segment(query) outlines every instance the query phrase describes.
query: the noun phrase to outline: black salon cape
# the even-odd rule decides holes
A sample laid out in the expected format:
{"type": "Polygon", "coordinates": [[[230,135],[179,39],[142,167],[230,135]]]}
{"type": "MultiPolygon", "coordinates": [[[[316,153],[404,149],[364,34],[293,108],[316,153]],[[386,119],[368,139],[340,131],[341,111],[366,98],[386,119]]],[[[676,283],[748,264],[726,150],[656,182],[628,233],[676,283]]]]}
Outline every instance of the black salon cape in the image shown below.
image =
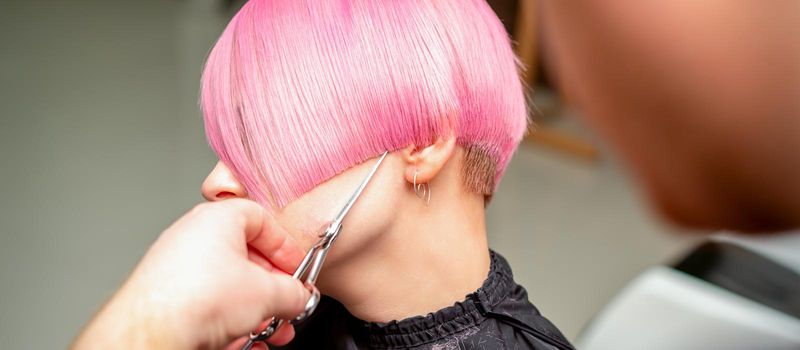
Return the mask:
{"type": "Polygon", "coordinates": [[[544,317],[539,312],[528,300],[526,290],[514,282],[511,270],[506,260],[492,251],[490,273],[480,289],[466,296],[465,300],[454,305],[430,314],[387,323],[370,323],[362,321],[349,314],[341,304],[330,298],[325,297],[313,315],[305,322],[296,326],[296,338],[285,347],[271,347],[271,349],[428,349],[432,350],[469,349],[514,349],[559,350],[574,349],[555,326],[544,317]]]}

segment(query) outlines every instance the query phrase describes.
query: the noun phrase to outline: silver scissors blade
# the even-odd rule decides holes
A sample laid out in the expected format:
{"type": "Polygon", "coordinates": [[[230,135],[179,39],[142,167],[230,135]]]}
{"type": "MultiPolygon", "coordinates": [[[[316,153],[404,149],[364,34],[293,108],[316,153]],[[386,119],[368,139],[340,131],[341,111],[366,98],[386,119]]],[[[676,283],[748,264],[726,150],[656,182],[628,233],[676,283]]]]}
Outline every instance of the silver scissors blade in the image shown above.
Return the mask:
{"type": "Polygon", "coordinates": [[[344,218],[356,201],[360,196],[367,185],[368,184],[380,165],[388,154],[388,151],[385,151],[378,160],[373,166],[368,174],[361,183],[354,193],[353,193],[339,213],[334,219],[333,224],[337,226],[340,225],[344,218]]]}

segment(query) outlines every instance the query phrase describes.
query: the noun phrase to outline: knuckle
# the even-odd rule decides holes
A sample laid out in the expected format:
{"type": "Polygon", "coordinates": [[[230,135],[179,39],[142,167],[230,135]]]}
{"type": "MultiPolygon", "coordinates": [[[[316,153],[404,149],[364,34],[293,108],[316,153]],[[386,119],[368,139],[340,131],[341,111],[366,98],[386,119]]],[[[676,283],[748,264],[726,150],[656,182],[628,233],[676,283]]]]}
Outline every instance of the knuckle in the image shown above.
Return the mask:
{"type": "Polygon", "coordinates": [[[180,220],[185,225],[200,225],[206,228],[215,227],[246,226],[248,221],[248,214],[255,208],[249,207],[257,204],[246,200],[232,199],[218,202],[205,202],[197,204],[188,211],[180,220]]]}
{"type": "Polygon", "coordinates": [[[204,212],[208,211],[210,203],[206,202],[202,203],[200,203],[194,206],[189,212],[191,214],[195,214],[195,215],[204,213],[204,212]]]}
{"type": "Polygon", "coordinates": [[[222,203],[204,202],[206,203],[201,203],[192,208],[190,212],[190,216],[197,218],[213,218],[221,216],[220,214],[224,211],[224,206],[219,205],[222,203]]]}

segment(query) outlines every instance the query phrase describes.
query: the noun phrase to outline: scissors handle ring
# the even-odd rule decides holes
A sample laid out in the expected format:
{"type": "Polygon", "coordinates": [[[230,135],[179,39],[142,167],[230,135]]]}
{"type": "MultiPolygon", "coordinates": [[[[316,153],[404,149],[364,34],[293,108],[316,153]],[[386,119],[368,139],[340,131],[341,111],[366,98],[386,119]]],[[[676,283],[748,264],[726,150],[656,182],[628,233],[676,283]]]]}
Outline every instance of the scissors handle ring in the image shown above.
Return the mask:
{"type": "Polygon", "coordinates": [[[306,282],[304,285],[306,289],[310,292],[310,296],[305,306],[303,311],[290,322],[294,324],[304,321],[307,317],[311,315],[319,304],[321,298],[321,294],[317,287],[314,284],[306,282]]]}
{"type": "MultiPolygon", "coordinates": [[[[304,310],[296,317],[289,322],[292,324],[296,324],[303,321],[314,312],[321,299],[321,293],[315,285],[311,283],[304,283],[305,288],[309,290],[310,296],[304,307],[304,310]]],[[[263,330],[258,333],[251,333],[248,342],[243,349],[250,349],[256,342],[265,342],[280,328],[283,323],[283,320],[272,317],[267,326],[263,330]]]]}

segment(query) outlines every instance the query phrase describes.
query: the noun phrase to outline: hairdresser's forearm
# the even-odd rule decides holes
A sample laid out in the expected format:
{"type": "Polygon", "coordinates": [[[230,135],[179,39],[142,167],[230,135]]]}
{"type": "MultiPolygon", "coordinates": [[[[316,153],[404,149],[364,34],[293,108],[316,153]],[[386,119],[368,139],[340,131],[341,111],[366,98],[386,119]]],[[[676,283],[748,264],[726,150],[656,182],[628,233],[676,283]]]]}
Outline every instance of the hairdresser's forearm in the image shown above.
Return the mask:
{"type": "Polygon", "coordinates": [[[86,327],[71,348],[75,350],[94,349],[193,349],[198,348],[199,344],[192,343],[192,339],[185,336],[193,327],[176,317],[169,307],[153,307],[158,304],[157,297],[148,291],[140,290],[129,281],[100,311],[86,327]]]}
{"type": "MultiPolygon", "coordinates": [[[[286,231],[267,218],[267,212],[257,203],[242,199],[231,199],[220,202],[201,204],[179,219],[163,233],[150,248],[125,284],[91,321],[73,345],[73,349],[177,349],[220,348],[245,335],[269,317],[292,318],[302,311],[309,296],[305,287],[289,275],[272,266],[272,262],[291,270],[302,260],[303,252],[289,237],[286,231]],[[262,253],[265,259],[260,265],[248,259],[248,247],[262,253]]],[[[280,328],[269,340],[279,345],[288,343],[295,334],[290,324],[280,328]]]]}

